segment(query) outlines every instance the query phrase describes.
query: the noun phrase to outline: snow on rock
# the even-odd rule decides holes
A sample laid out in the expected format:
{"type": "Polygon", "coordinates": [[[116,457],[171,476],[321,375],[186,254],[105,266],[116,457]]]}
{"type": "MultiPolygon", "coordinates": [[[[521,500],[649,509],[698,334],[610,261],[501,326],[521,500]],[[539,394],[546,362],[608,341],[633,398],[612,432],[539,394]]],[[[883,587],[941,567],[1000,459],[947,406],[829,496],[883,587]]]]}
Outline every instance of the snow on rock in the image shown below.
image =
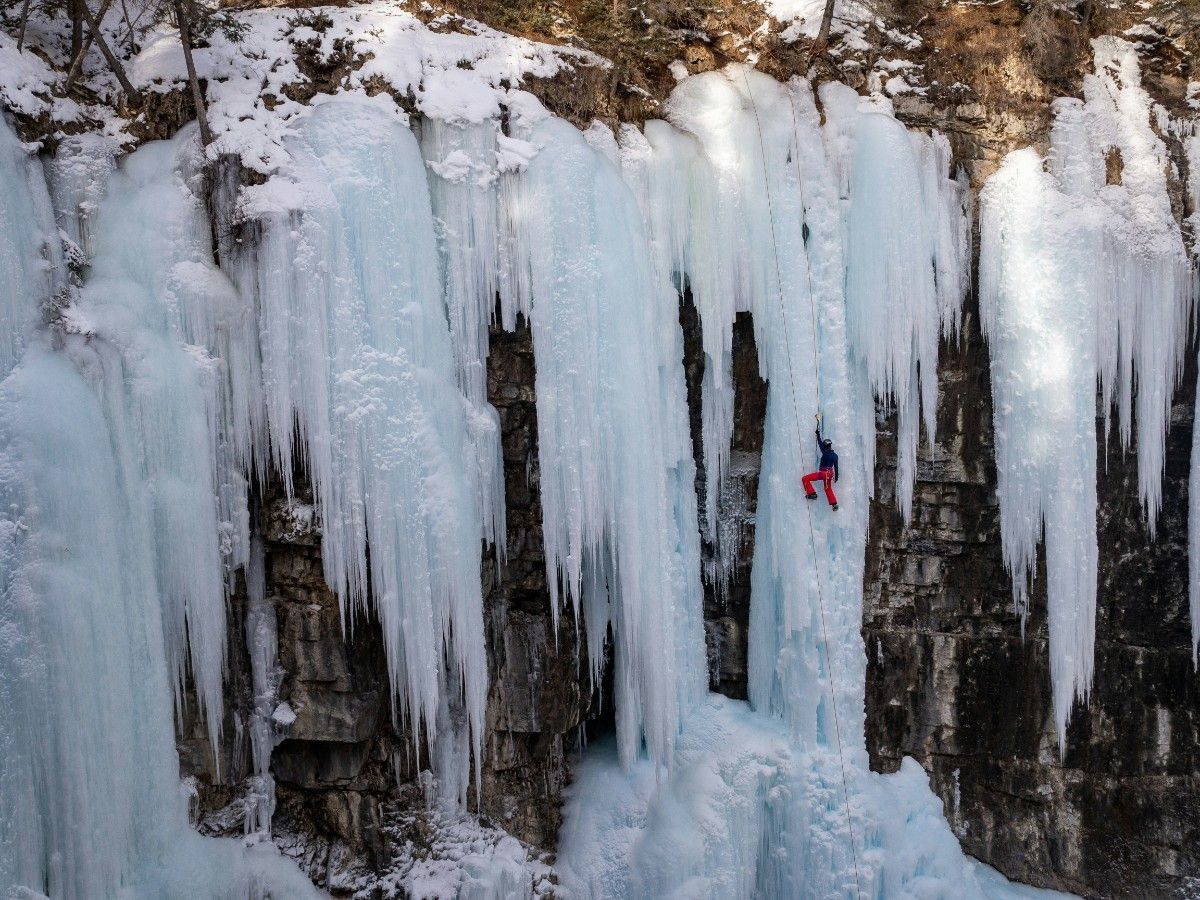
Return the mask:
{"type": "Polygon", "coordinates": [[[1012,153],[983,189],[981,200],[980,304],[982,325],[991,349],[1002,540],[1018,606],[1024,611],[1040,538],[1046,541],[1053,697],[1060,750],[1065,752],[1065,730],[1074,701],[1086,699],[1093,673],[1097,562],[1096,513],[1097,432],[1095,423],[1097,383],[1107,431],[1114,405],[1121,447],[1130,448],[1136,422],[1139,492],[1152,536],[1161,504],[1166,432],[1174,387],[1181,371],[1194,287],[1190,264],[1167,192],[1168,152],[1154,125],[1162,115],[1141,86],[1135,49],[1120,38],[1095,39],[1095,73],[1084,78],[1084,98],[1055,101],[1048,170],[1032,149],[1012,153]]]}
{"type": "Polygon", "coordinates": [[[40,57],[27,48],[18,54],[15,37],[0,29],[0,99],[8,109],[30,116],[36,116],[50,111],[55,102],[52,96],[52,90],[63,76],[54,70],[40,57]]]}
{"type": "MultiPolygon", "coordinates": [[[[814,39],[818,33],[827,0],[764,0],[764,6],[771,16],[787,26],[781,36],[784,41],[790,43],[802,38],[814,39]]],[[[875,17],[869,4],[855,0],[841,0],[835,3],[833,20],[831,24],[831,35],[842,35],[849,45],[856,49],[865,44],[862,35],[862,27],[875,17]]]]}
{"type": "Polygon", "coordinates": [[[380,892],[385,899],[418,897],[424,900],[456,900],[467,897],[477,900],[531,900],[561,896],[553,869],[540,855],[500,829],[486,826],[460,810],[437,804],[427,808],[398,809],[386,814],[383,829],[391,841],[392,857],[386,872],[370,884],[369,890],[380,892]]]}
{"type": "MultiPolygon", "coordinates": [[[[398,0],[380,0],[371,4],[346,7],[317,7],[301,11],[277,8],[240,11],[237,19],[245,29],[236,42],[218,30],[195,55],[199,78],[206,79],[210,121],[216,138],[209,155],[235,154],[247,168],[269,174],[287,160],[282,144],[293,120],[307,115],[307,105],[288,98],[284,87],[308,82],[296,60],[301,51],[325,60],[334,57],[362,62],[337,87],[338,91],[376,93],[381,84],[397,96],[412,96],[420,113],[447,123],[476,125],[498,117],[504,92],[531,77],[549,77],[573,65],[607,66],[599,56],[570,48],[553,47],[499,32],[471,20],[454,19],[457,30],[435,30],[438,20],[426,25],[398,0]]],[[[185,73],[177,32],[164,24],[147,37],[141,52],[129,64],[129,76],[140,89],[165,91],[182,87],[185,73]]]]}

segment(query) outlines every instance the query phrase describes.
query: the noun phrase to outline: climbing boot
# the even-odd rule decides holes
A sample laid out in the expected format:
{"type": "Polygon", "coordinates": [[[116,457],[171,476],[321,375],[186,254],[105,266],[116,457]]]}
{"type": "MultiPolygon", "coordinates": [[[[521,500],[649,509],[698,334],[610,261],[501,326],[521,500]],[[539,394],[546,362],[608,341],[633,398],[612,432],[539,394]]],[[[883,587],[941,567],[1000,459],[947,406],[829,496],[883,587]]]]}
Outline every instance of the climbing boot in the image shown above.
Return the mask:
{"type": "Polygon", "coordinates": [[[831,507],[832,511],[837,511],[839,507],[837,503],[833,503],[831,507]]]}
{"type": "Polygon", "coordinates": [[[806,498],[809,500],[815,500],[818,496],[816,492],[806,493],[806,498]]]}

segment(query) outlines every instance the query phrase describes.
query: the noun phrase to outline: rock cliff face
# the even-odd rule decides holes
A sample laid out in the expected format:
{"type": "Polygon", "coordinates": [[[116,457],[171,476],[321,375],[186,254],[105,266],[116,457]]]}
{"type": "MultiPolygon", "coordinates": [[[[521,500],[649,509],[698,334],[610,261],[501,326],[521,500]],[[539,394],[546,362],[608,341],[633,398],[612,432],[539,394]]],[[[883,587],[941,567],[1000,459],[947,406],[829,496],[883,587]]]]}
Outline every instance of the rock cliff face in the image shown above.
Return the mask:
{"type": "MultiPolygon", "coordinates": [[[[1200,882],[1200,684],[1190,662],[1187,603],[1187,485],[1196,372],[1189,367],[1176,398],[1168,448],[1166,500],[1157,540],[1150,542],[1137,501],[1135,461],[1105,446],[1100,489],[1100,579],[1095,690],[1074,713],[1064,757],[1056,747],[1050,701],[1044,593],[1035,591],[1026,623],[1013,610],[1010,581],[1001,561],[988,356],[972,300],[968,303],[961,338],[942,349],[937,444],[921,450],[911,526],[904,527],[895,511],[895,423],[881,418],[864,599],[864,635],[868,649],[867,742],[874,768],[892,772],[907,754],[923,764],[965,849],[1016,879],[1099,897],[1172,897],[1200,882]]],[[[419,761],[391,718],[380,634],[372,621],[359,619],[344,635],[337,603],[321,577],[320,546],[309,508],[267,492],[256,518],[265,545],[267,588],[278,622],[281,693],[298,715],[271,756],[278,800],[274,829],[319,883],[349,893],[364,873],[387,864],[389,810],[419,802],[419,761]]],[[[582,734],[608,729],[605,686],[589,684],[587,654],[570,613],[550,609],[540,526],[533,354],[529,330],[492,333],[488,389],[502,423],[508,526],[506,554],[483,562],[490,684],[479,812],[490,822],[538,848],[554,849],[571,751],[582,734]]],[[[897,14],[925,38],[919,56],[932,83],[925,94],[896,97],[897,114],[914,126],[943,129],[977,188],[1007,151],[1043,140],[1052,96],[1076,91],[1087,47],[1076,25],[1054,16],[1040,24],[1016,2],[950,8],[902,1],[897,14]]],[[[701,522],[707,560],[712,563],[717,531],[737,550],[727,590],[706,571],[705,617],[712,689],[745,698],[747,624],[756,492],[767,386],[758,376],[752,321],[743,314],[734,333],[735,430],[730,472],[715,522],[701,522]]],[[[539,85],[546,104],[582,124],[593,114],[645,118],[657,109],[638,90],[663,96],[665,62],[677,55],[695,72],[762,48],[775,75],[796,71],[806,60],[775,45],[702,40],[691,25],[638,65],[636,42],[625,47],[624,69],[583,86],[539,85]]],[[[217,765],[197,724],[185,721],[179,738],[184,770],[197,776],[202,829],[216,832],[240,829],[241,786],[250,769],[246,724],[252,704],[242,593],[234,597],[230,620],[230,710],[217,765]]],[[[696,312],[685,297],[680,310],[700,491],[704,483],[698,436],[701,359],[696,312]]],[[[543,38],[535,3],[514,3],[496,24],[543,38]]],[[[497,5],[480,0],[466,10],[486,16],[497,5]]],[[[716,24],[738,23],[738,6],[716,24]]]]}
{"type": "Polygon", "coordinates": [[[1149,541],[1137,500],[1135,462],[1110,446],[1100,491],[1100,577],[1095,686],[1087,706],[1076,704],[1063,758],[1056,745],[1050,694],[1044,577],[1039,579],[1024,628],[1012,605],[1011,583],[1001,561],[986,353],[973,314],[968,317],[962,345],[943,347],[938,444],[921,451],[912,525],[904,528],[894,507],[895,439],[881,428],[877,477],[880,493],[872,511],[863,630],[868,650],[867,733],[873,768],[893,772],[905,754],[917,758],[926,769],[965,850],[1021,881],[1102,897],[1178,897],[1187,877],[1200,875],[1200,783],[1196,753],[1200,705],[1188,644],[1186,515],[1193,390],[1178,392],[1169,444],[1167,502],[1156,542],[1149,541]]]}
{"type": "MultiPolygon", "coordinates": [[[[1200,684],[1191,663],[1188,610],[1187,495],[1196,375],[1190,364],[1174,397],[1162,517],[1151,541],[1138,501],[1136,459],[1113,442],[1100,446],[1098,603],[1095,684],[1087,705],[1076,704],[1063,756],[1056,745],[1049,685],[1044,559],[1025,624],[1013,608],[1010,580],[1001,559],[988,354],[971,300],[960,341],[942,345],[937,444],[921,443],[912,524],[904,528],[894,504],[895,446],[892,421],[880,428],[864,600],[864,635],[868,649],[867,737],[873,768],[892,772],[906,754],[922,762],[965,849],[1017,880],[1098,897],[1179,897],[1194,889],[1200,874],[1200,763],[1196,751],[1200,725],[1200,684]]],[[[937,104],[923,99],[901,101],[897,112],[915,124],[946,130],[976,188],[1009,150],[1044,141],[1048,99],[1077,91],[1086,46],[1066,23],[1049,23],[1059,49],[1056,57],[1031,37],[1031,17],[1006,4],[943,17],[930,37],[959,49],[933,64],[970,82],[978,102],[937,104]],[[973,57],[979,65],[973,78],[961,67],[973,57]]],[[[1173,98],[1172,77],[1149,65],[1146,86],[1166,104],[1173,98]]]]}

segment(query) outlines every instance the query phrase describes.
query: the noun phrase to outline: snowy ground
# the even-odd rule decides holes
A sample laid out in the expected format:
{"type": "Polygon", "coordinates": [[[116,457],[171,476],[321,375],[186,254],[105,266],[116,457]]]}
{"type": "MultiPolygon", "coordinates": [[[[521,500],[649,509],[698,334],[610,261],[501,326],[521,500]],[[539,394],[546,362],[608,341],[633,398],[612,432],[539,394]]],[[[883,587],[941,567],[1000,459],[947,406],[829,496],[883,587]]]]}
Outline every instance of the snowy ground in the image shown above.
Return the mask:
{"type": "MultiPolygon", "coordinates": [[[[800,785],[812,786],[837,758],[812,756],[790,744],[784,725],[754,713],[743,703],[712,694],[688,718],[671,772],[660,782],[648,760],[622,772],[611,742],[591,746],[580,763],[568,794],[557,869],[570,896],[672,900],[749,897],[866,896],[900,900],[1063,900],[1070,895],[1012,884],[993,869],[962,855],[923,770],[910,758],[895,775],[881,775],[850,767],[851,817],[858,843],[858,886],[851,870],[835,873],[841,881],[829,882],[827,873],[811,872],[808,881],[770,890],[771,869],[784,864],[795,843],[785,830],[800,785]]],[[[826,786],[824,815],[838,841],[849,841],[839,783],[826,786]]]]}

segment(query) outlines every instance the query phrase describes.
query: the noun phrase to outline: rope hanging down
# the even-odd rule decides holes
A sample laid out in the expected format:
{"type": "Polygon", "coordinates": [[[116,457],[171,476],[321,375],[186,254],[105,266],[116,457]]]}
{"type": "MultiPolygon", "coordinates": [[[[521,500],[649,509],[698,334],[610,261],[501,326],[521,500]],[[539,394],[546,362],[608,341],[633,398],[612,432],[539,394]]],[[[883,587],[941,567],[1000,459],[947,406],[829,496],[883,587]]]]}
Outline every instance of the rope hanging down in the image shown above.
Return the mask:
{"type": "MultiPolygon", "coordinates": [[[[850,798],[830,646],[827,629],[820,567],[817,563],[817,549],[811,511],[806,511],[806,517],[816,574],[819,617],[829,676],[829,688],[843,788],[846,818],[849,832],[857,895],[863,895],[853,823],[850,808],[850,798]]],[[[766,192],[780,315],[780,327],[784,336],[788,374],[797,438],[797,447],[801,447],[800,418],[795,385],[776,234],[775,214],[768,173],[768,160],[759,112],[746,71],[742,69],[742,77],[755,119],[762,160],[764,184],[766,192]]],[[[820,409],[820,381],[816,345],[818,331],[810,269],[805,253],[805,270],[813,333],[813,351],[811,355],[818,410],[820,409]]],[[[795,144],[794,157],[802,214],[805,208],[802,173],[799,160],[800,144],[794,102],[789,94],[788,100],[792,115],[795,144]]]]}

